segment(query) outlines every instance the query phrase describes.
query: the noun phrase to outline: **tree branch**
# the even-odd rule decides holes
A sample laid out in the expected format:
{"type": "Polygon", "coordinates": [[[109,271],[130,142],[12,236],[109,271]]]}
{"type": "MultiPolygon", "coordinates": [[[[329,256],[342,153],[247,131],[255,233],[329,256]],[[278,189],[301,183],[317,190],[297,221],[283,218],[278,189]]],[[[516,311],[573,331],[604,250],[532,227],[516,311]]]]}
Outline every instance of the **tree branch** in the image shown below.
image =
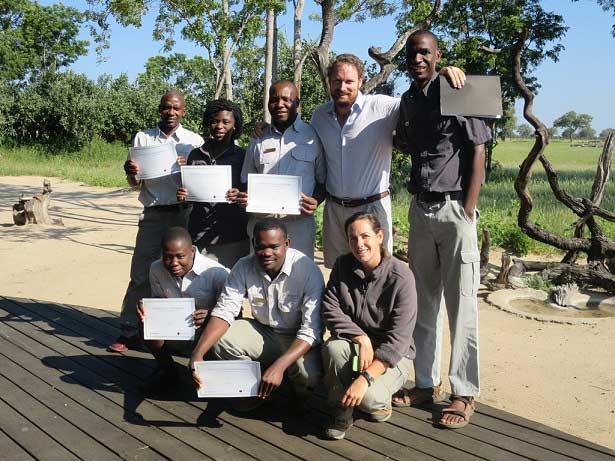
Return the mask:
{"type": "Polygon", "coordinates": [[[438,18],[440,11],[441,0],[435,0],[432,10],[427,17],[399,36],[391,48],[387,51],[382,53],[380,48],[371,46],[368,50],[370,57],[376,61],[380,67],[380,72],[363,84],[362,91],[367,94],[371,92],[379,85],[387,80],[392,72],[396,70],[397,66],[392,61],[404,47],[407,40],[410,35],[417,30],[422,29],[429,29],[432,23],[438,18]]]}

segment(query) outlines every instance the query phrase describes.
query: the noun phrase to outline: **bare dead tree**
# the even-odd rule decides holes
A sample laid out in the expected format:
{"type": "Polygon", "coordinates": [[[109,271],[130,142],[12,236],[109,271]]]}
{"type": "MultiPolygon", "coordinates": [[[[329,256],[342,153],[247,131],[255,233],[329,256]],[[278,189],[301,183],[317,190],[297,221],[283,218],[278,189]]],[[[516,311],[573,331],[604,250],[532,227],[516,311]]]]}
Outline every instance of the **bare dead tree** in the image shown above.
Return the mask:
{"type": "MultiPolygon", "coordinates": [[[[612,132],[607,138],[600,158],[590,198],[574,197],[561,188],[557,174],[544,152],[549,141],[548,132],[545,126],[533,112],[533,94],[526,85],[521,75],[521,57],[528,31],[523,29],[513,49],[513,79],[524,99],[524,118],[535,128],[535,142],[528,155],[522,164],[515,182],[515,189],[520,201],[518,216],[518,224],[522,231],[531,238],[568,252],[561,263],[551,264],[542,271],[543,275],[556,283],[568,283],[575,281],[595,285],[615,293],[615,276],[609,269],[609,261],[615,257],[615,242],[608,238],[595,217],[615,222],[615,214],[600,207],[610,175],[610,169],[615,141],[612,132]],[[540,161],[545,171],[550,187],[556,199],[566,206],[579,217],[574,237],[566,237],[542,228],[529,218],[533,208],[533,200],[528,188],[531,181],[531,169],[536,160],[540,161]],[[587,265],[583,266],[572,264],[577,259],[580,252],[587,254],[587,265]],[[586,239],[583,234],[586,226],[590,234],[586,239]]],[[[520,262],[527,268],[532,262],[520,262]]]]}
{"type": "Polygon", "coordinates": [[[364,83],[362,90],[365,94],[370,93],[379,85],[387,81],[392,72],[397,69],[397,65],[393,63],[393,59],[404,49],[406,41],[411,34],[418,30],[429,29],[432,23],[440,16],[441,0],[436,0],[430,14],[424,19],[418,22],[399,36],[389,50],[385,52],[381,52],[381,48],[372,46],[368,51],[369,56],[376,61],[380,68],[380,72],[364,83]]]}
{"type": "MultiPolygon", "coordinates": [[[[337,23],[335,15],[335,0],[314,0],[321,8],[321,14],[322,26],[319,43],[316,48],[308,48],[303,55],[296,52],[297,46],[295,45],[294,63],[295,63],[295,84],[300,83],[302,68],[308,56],[314,62],[317,68],[326,92],[329,93],[329,86],[327,70],[330,61],[331,47],[335,27],[337,23]]],[[[393,71],[397,69],[397,65],[393,63],[393,59],[402,51],[409,36],[415,31],[421,29],[428,29],[440,14],[441,0],[435,0],[432,10],[428,16],[401,34],[388,51],[384,52],[378,47],[369,47],[368,54],[381,67],[379,72],[363,84],[362,91],[369,94],[379,85],[387,81],[393,71]]],[[[295,14],[295,44],[297,43],[297,32],[301,27],[301,20],[295,14]]]]}

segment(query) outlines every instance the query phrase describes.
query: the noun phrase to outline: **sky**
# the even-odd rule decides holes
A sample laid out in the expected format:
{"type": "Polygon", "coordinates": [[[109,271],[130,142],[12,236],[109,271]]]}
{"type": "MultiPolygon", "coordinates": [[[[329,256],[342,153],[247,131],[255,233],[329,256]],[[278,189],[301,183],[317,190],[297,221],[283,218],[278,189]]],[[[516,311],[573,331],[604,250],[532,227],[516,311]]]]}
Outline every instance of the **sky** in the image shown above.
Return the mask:
{"type": "MultiPolygon", "coordinates": [[[[615,39],[611,35],[611,28],[615,18],[598,7],[595,0],[583,0],[573,3],[569,0],[543,0],[543,9],[562,14],[569,29],[562,43],[565,48],[560,54],[558,62],[544,61],[534,73],[542,87],[534,99],[534,112],[547,126],[551,126],[554,120],[566,112],[573,110],[579,113],[587,113],[594,117],[592,125],[598,134],[602,129],[615,127],[615,59],[615,39]]],[[[153,40],[151,34],[155,18],[155,12],[144,18],[141,29],[127,28],[114,24],[112,28],[111,47],[105,53],[105,62],[98,62],[93,45],[88,55],[80,58],[72,67],[74,71],[86,74],[92,79],[102,74],[118,75],[125,72],[131,79],[144,70],[146,59],[163,53],[162,44],[153,40]]],[[[372,63],[367,53],[369,46],[379,46],[387,50],[395,40],[394,17],[388,17],[359,23],[342,23],[335,29],[332,49],[335,53],[350,52],[372,63]]],[[[304,33],[317,40],[319,35],[319,23],[307,19],[310,13],[319,11],[314,1],[307,0],[304,15],[304,33]]],[[[289,2],[289,12],[278,19],[278,27],[291,41],[292,35],[292,4],[289,2]]],[[[172,52],[181,52],[191,56],[202,54],[202,50],[178,37],[176,46],[172,52]]],[[[64,4],[83,10],[87,7],[86,0],[65,0],[64,4]]],[[[518,123],[522,123],[522,101],[517,101],[516,108],[518,123]]],[[[407,83],[400,79],[396,87],[401,93],[405,90],[407,83]]],[[[41,4],[53,4],[54,0],[40,0],[41,4]]],[[[85,28],[82,34],[83,38],[90,39],[85,28]]]]}

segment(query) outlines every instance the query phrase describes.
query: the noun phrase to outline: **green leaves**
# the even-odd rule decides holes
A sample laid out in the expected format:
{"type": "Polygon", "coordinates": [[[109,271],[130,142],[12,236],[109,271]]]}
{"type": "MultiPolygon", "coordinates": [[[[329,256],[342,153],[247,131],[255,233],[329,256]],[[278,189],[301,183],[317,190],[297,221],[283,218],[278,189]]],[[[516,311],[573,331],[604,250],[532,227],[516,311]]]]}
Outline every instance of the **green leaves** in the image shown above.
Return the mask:
{"type": "Polygon", "coordinates": [[[87,41],[77,39],[84,16],[76,9],[59,4],[48,6],[42,6],[37,3],[25,0],[9,1],[2,0],[0,4],[0,80],[18,82],[32,77],[46,70],[56,70],[71,65],[78,57],[86,54],[88,45],[87,41]]]}

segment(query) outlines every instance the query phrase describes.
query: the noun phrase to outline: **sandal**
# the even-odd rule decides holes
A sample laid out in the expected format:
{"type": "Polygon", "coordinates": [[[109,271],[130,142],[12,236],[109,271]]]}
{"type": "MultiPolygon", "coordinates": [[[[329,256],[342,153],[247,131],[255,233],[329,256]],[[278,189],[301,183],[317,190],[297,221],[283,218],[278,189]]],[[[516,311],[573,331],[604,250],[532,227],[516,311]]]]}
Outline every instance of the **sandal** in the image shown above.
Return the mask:
{"type": "Polygon", "coordinates": [[[408,390],[403,388],[396,392],[392,397],[392,405],[396,407],[404,407],[417,406],[426,403],[437,403],[445,400],[445,395],[442,389],[441,383],[434,387],[424,388],[414,387],[408,390]]]}
{"type": "Polygon", "coordinates": [[[440,427],[448,429],[456,429],[464,427],[468,425],[471,417],[475,410],[475,405],[474,398],[455,395],[451,395],[451,404],[456,401],[461,401],[465,404],[464,410],[459,410],[449,407],[442,410],[442,417],[446,414],[451,414],[463,417],[463,421],[456,423],[444,423],[440,421],[437,423],[440,427]]]}

